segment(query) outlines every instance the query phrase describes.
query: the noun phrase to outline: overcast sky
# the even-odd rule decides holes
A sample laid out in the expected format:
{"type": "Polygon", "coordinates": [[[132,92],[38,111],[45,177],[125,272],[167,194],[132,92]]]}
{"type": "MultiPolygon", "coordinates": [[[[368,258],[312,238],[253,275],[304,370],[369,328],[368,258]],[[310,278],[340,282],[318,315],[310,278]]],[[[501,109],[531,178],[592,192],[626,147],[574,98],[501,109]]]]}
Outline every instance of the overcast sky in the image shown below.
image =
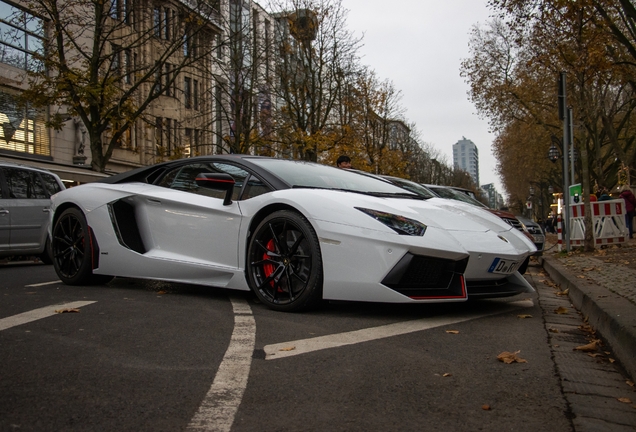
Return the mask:
{"type": "Polygon", "coordinates": [[[473,25],[486,22],[491,14],[484,0],[351,0],[342,0],[344,7],[349,10],[347,22],[349,28],[357,36],[363,35],[362,62],[376,71],[380,79],[390,79],[402,94],[402,104],[408,121],[416,123],[422,141],[429,143],[446,155],[448,163],[452,164],[452,145],[464,137],[473,141],[478,147],[480,162],[480,184],[495,183],[498,191],[504,193],[501,182],[495,172],[496,161],[490,150],[494,135],[488,132],[488,121],[478,118],[475,108],[467,96],[468,86],[460,76],[460,63],[468,54],[469,33],[473,25]]]}

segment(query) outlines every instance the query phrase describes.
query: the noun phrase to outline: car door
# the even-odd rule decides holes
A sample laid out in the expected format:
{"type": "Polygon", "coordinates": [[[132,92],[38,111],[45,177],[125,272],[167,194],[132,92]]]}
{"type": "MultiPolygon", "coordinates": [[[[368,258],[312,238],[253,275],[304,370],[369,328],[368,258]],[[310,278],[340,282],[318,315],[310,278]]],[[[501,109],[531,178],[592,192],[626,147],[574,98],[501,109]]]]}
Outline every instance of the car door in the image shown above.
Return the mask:
{"type": "Polygon", "coordinates": [[[3,172],[9,196],[5,204],[9,213],[10,223],[10,250],[19,253],[28,253],[32,251],[38,251],[42,249],[46,240],[46,232],[50,211],[50,198],[37,172],[23,168],[3,167],[3,172]]]}
{"type": "Polygon", "coordinates": [[[213,166],[212,164],[199,162],[180,165],[169,172],[156,184],[162,188],[155,188],[153,193],[146,194],[144,198],[145,218],[149,229],[145,236],[151,236],[152,254],[163,258],[203,263],[219,267],[238,268],[238,249],[241,214],[238,204],[234,201],[229,205],[222,205],[225,192],[198,187],[195,180],[199,173],[228,172],[236,181],[234,197],[238,197],[243,181],[248,173],[238,167],[230,166],[213,166]]]}

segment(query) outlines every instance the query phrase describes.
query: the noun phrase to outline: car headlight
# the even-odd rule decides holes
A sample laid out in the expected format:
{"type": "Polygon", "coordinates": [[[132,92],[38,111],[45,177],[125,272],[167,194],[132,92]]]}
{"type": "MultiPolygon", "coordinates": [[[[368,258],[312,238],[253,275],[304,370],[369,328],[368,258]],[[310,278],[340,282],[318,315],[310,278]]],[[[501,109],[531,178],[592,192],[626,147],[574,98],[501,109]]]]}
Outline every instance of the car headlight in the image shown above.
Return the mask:
{"type": "Polygon", "coordinates": [[[426,230],[427,226],[420,222],[402,216],[384,212],[365,208],[355,207],[358,210],[372,217],[401,235],[419,236],[423,236],[426,230]]]}

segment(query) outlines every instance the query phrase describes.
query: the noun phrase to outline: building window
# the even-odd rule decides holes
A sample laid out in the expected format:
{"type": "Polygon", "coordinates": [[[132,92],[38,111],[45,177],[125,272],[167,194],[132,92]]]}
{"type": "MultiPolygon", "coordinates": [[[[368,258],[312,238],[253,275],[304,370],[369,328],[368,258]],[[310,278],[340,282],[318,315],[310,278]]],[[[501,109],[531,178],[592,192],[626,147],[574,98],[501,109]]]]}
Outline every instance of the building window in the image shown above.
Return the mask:
{"type": "Polygon", "coordinates": [[[46,156],[50,156],[51,154],[48,130],[45,126],[45,112],[36,110],[28,106],[24,107],[19,106],[15,99],[16,91],[6,88],[0,88],[0,149],[9,150],[24,153],[46,156]]]}
{"type": "Polygon", "coordinates": [[[110,17],[114,19],[120,19],[120,9],[119,0],[111,0],[109,14],[110,17]]]}
{"type": "Polygon", "coordinates": [[[165,71],[164,75],[165,79],[165,83],[164,88],[166,97],[167,96],[172,96],[172,89],[170,84],[171,72],[172,68],[170,63],[165,63],[164,67],[165,71]]]}
{"type": "Polygon", "coordinates": [[[160,6],[155,6],[153,10],[153,22],[154,36],[158,38],[161,38],[161,29],[162,25],[161,20],[161,10],[160,6]]]}
{"type": "Polygon", "coordinates": [[[44,67],[43,62],[37,58],[44,57],[44,38],[45,36],[43,20],[32,15],[16,7],[0,1],[0,62],[22,69],[30,71],[43,71],[44,67]]]}
{"type": "Polygon", "coordinates": [[[184,81],[184,100],[185,108],[189,108],[188,109],[192,108],[192,82],[191,78],[185,76],[184,81]]]}
{"type": "Polygon", "coordinates": [[[199,84],[197,80],[193,80],[193,107],[195,110],[199,110],[199,84]]]}
{"type": "Polygon", "coordinates": [[[126,84],[132,84],[132,66],[131,62],[132,62],[131,54],[130,50],[125,50],[124,53],[124,69],[125,77],[124,79],[126,84]]]}
{"type": "Polygon", "coordinates": [[[111,60],[111,71],[115,72],[117,75],[120,71],[121,65],[121,47],[117,45],[113,44],[111,44],[112,59],[111,60]]]}

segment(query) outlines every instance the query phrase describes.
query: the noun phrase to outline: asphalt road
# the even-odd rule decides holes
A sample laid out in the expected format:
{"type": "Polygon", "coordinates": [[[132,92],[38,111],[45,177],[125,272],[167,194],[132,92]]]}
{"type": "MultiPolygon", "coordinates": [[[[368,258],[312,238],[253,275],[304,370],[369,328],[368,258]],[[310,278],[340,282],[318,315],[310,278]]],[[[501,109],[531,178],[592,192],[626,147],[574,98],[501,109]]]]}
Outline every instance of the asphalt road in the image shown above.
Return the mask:
{"type": "Polygon", "coordinates": [[[469,303],[441,305],[386,305],[355,303],[331,303],[310,313],[292,314],[271,311],[244,293],[179,284],[118,279],[105,286],[70,287],[58,282],[53,267],[36,264],[0,266],[0,431],[171,431],[194,430],[270,431],[422,431],[455,430],[568,431],[572,428],[536,295],[469,303]],[[498,353],[519,351],[526,363],[505,364],[497,360],[498,353]],[[54,313],[72,302],[88,302],[76,312],[54,313]]]}

